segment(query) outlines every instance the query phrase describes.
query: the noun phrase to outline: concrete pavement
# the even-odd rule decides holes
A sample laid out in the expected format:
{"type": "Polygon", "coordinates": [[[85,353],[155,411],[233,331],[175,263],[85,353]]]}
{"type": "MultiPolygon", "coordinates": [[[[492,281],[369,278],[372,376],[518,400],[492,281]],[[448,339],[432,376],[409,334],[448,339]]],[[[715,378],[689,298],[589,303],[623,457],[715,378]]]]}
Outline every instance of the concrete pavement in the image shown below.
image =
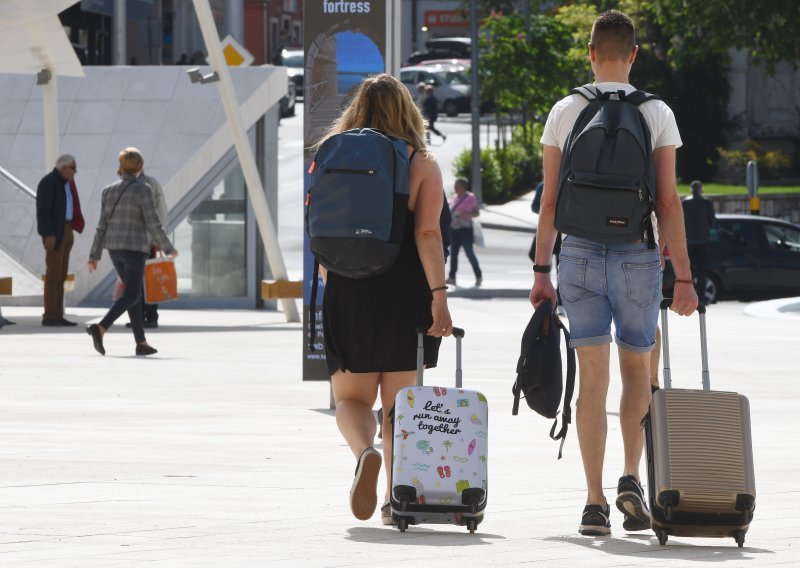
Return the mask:
{"type": "MultiPolygon", "coordinates": [[[[745,304],[727,301],[710,307],[708,316],[711,380],[714,387],[747,393],[752,406],[758,505],[745,548],[738,550],[733,540],[673,538],[662,548],[651,533],[625,535],[618,512],[612,512],[613,535],[609,538],[585,538],[576,533],[585,493],[575,430],[570,431],[562,461],[556,461],[557,445],[546,436],[551,423],[526,409],[511,417],[511,392],[520,336],[531,310],[524,299],[452,299],[454,321],[466,328],[463,381],[487,394],[490,410],[489,502],[485,521],[476,535],[451,527],[413,527],[405,534],[381,525],[378,515],[363,523],[352,518],[346,501],[355,463],[334,425],[327,384],[300,381],[301,329],[275,312],[162,310],[162,327],[147,334],[160,352],[152,358],[134,358],[131,332],[117,325],[106,338],[107,357],[97,355],[83,329],[41,329],[39,307],[6,307],[6,315],[18,324],[0,330],[0,561],[4,567],[159,567],[508,565],[573,566],[677,566],[722,562],[727,566],[786,566],[800,564],[794,533],[797,514],[800,384],[796,379],[799,315],[786,312],[779,318],[745,315],[745,304]]],[[[671,318],[673,375],[677,386],[700,385],[697,319],[671,318]]],[[[612,496],[623,458],[615,414],[621,384],[613,361],[606,479],[607,495],[612,496]]],[[[426,382],[447,384],[453,379],[454,342],[446,341],[441,353],[440,367],[426,374],[426,382]]],[[[84,324],[99,319],[102,309],[68,309],[68,316],[84,324]]]]}
{"type": "MultiPolygon", "coordinates": [[[[377,515],[365,523],[352,518],[346,502],[355,462],[337,431],[326,384],[301,382],[301,328],[276,312],[161,310],[162,327],[147,334],[160,353],[150,358],[135,358],[131,332],[117,325],[106,338],[107,357],[96,355],[84,330],[41,328],[41,307],[5,306],[4,315],[18,324],[0,328],[0,566],[45,568],[135,566],[182,567],[504,565],[575,566],[681,566],[723,561],[726,566],[800,565],[800,556],[793,545],[800,441],[797,344],[800,337],[800,299],[752,305],[727,301],[710,307],[708,319],[712,386],[746,393],[751,400],[758,495],[756,517],[742,550],[732,540],[673,538],[662,548],[651,533],[627,535],[621,530],[621,515],[612,511],[613,537],[585,538],[576,533],[585,492],[574,425],[561,462],[556,460],[558,446],[547,437],[551,422],[523,409],[518,417],[511,417],[511,392],[521,333],[532,311],[526,299],[532,276],[527,255],[535,219],[527,196],[504,206],[483,210],[482,221],[506,227],[486,229],[487,248],[477,250],[485,274],[482,288],[474,288],[466,258],[450,303],[454,321],[465,328],[464,384],[487,394],[490,411],[489,503],[485,521],[474,535],[455,527],[412,527],[406,534],[382,526],[377,515]]],[[[280,239],[292,277],[300,276],[302,190],[296,173],[301,166],[300,120],[282,122],[280,239]]],[[[696,319],[671,318],[672,370],[676,386],[700,386],[700,361],[696,319]]],[[[607,496],[612,497],[623,459],[615,415],[621,384],[613,362],[606,478],[607,496]]],[[[448,143],[438,149],[448,188],[452,182],[449,163],[469,139],[465,124],[444,122],[448,143]]],[[[426,374],[427,383],[449,384],[454,370],[454,342],[446,341],[440,355],[440,367],[426,374]]],[[[68,307],[68,317],[84,324],[99,320],[104,310],[68,307]]]]}

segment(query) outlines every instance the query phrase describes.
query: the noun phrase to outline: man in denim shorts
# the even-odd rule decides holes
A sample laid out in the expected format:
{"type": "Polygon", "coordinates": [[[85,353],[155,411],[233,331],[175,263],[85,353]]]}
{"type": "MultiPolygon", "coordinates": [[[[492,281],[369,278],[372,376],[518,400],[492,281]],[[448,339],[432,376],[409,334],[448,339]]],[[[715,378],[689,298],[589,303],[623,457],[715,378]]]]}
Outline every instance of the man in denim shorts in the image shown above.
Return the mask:
{"type": "MultiPolygon", "coordinates": [[[[610,377],[611,322],[614,323],[623,386],[620,407],[620,421],[625,455],[623,474],[619,481],[616,505],[624,513],[624,530],[644,530],[650,527],[650,516],[639,475],[643,446],[642,418],[646,415],[651,397],[649,374],[650,353],[654,348],[661,290],[661,271],[658,248],[645,241],[628,243],[605,243],[566,235],[562,244],[558,275],[561,298],[569,320],[572,346],[576,347],[579,363],[579,396],[577,406],[577,431],[588,491],[579,531],[586,535],[610,534],[610,508],[603,493],[602,475],[607,433],[606,400],[610,377]]],[[[675,168],[676,150],[681,141],[672,111],[660,100],[650,100],[639,107],[650,129],[656,180],[656,211],[660,237],[668,243],[676,278],[672,310],[681,315],[691,315],[698,302],[692,283],[685,238],[681,202],[676,190],[675,168]]],[[[552,251],[556,236],[554,221],[562,149],[578,115],[589,102],[579,95],[571,95],[553,105],[542,137],[543,151],[544,190],[539,219],[534,283],[529,297],[534,307],[547,300],[556,305],[556,294],[549,275],[552,251]]],[[[599,15],[593,26],[589,52],[596,87],[602,92],[635,91],[628,78],[638,50],[633,23],[626,15],[616,11],[607,11],[599,15]]]]}

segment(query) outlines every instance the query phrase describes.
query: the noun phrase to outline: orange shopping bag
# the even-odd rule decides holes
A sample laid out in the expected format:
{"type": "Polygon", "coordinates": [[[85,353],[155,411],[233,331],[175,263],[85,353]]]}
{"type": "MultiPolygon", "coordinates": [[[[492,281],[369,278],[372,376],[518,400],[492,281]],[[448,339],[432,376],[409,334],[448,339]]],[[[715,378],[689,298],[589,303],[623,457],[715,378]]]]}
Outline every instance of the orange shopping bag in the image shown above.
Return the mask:
{"type": "Polygon", "coordinates": [[[145,261],[144,281],[145,303],[158,303],[167,301],[177,299],[178,295],[177,288],[177,277],[173,259],[161,256],[153,259],[149,259],[145,261]]]}

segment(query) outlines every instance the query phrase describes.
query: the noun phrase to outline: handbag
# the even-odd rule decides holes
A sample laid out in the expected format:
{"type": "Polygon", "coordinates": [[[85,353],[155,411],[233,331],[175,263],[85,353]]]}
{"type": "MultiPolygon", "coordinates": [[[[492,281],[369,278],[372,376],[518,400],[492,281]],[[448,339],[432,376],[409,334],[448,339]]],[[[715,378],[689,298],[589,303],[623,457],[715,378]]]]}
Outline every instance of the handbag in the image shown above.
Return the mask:
{"type": "Polygon", "coordinates": [[[173,259],[168,257],[160,256],[153,259],[149,259],[145,261],[144,277],[144,286],[145,302],[152,304],[164,302],[178,298],[177,283],[177,276],[173,259]]]}
{"type": "Polygon", "coordinates": [[[473,241],[474,245],[482,248],[485,247],[485,239],[483,230],[481,225],[477,218],[472,218],[473,234],[473,241]]]}

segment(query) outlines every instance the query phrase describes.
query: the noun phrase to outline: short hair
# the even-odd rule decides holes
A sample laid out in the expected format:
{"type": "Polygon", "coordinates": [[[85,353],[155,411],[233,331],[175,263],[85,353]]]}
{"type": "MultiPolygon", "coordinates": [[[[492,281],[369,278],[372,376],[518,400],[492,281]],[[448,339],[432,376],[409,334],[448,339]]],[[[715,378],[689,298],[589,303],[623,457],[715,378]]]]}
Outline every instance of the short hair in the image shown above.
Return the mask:
{"type": "Polygon", "coordinates": [[[120,152],[119,159],[120,167],[125,174],[135,174],[143,169],[144,161],[142,154],[136,147],[127,147],[120,152]]]}
{"type": "Polygon", "coordinates": [[[457,184],[463,185],[465,189],[469,189],[469,180],[465,177],[457,177],[454,183],[457,184]]]}
{"type": "Polygon", "coordinates": [[[702,190],[703,185],[701,181],[697,180],[693,180],[690,184],[690,187],[692,191],[702,190]]]}
{"type": "Polygon", "coordinates": [[[592,28],[590,41],[599,59],[624,59],[630,56],[635,47],[635,28],[632,20],[625,14],[616,10],[608,10],[600,14],[596,19],[592,28]]]}
{"type": "Polygon", "coordinates": [[[70,154],[63,154],[57,158],[55,165],[56,168],[59,169],[66,166],[69,166],[76,163],[76,160],[74,156],[70,154]]]}

